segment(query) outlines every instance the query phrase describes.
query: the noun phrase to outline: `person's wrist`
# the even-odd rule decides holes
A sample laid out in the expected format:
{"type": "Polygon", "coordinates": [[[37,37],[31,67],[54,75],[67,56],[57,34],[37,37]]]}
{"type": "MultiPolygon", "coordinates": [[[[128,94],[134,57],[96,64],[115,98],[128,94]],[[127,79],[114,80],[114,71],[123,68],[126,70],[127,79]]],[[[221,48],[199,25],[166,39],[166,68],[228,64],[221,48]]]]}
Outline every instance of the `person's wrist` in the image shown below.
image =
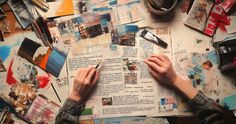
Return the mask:
{"type": "Polygon", "coordinates": [[[177,84],[178,86],[177,82],[178,83],[180,79],[181,81],[181,77],[176,74],[175,73],[172,77],[171,81],[172,85],[176,87],[177,84]]]}
{"type": "Polygon", "coordinates": [[[72,92],[69,97],[71,99],[75,100],[76,101],[80,101],[81,99],[80,95],[79,95],[73,91],[72,92]]]}
{"type": "Polygon", "coordinates": [[[179,76],[177,76],[177,77],[173,83],[175,89],[176,89],[186,96],[188,99],[193,99],[196,95],[198,91],[197,89],[193,87],[190,80],[186,80],[179,76]]]}

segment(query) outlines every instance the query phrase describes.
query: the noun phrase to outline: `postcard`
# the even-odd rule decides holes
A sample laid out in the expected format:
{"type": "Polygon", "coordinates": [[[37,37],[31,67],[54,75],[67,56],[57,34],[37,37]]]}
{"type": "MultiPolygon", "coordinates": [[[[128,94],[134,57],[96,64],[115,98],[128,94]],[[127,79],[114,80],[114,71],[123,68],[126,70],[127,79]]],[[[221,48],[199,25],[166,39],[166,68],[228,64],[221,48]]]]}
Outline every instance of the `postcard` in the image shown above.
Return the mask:
{"type": "Polygon", "coordinates": [[[59,76],[60,72],[64,65],[67,55],[67,53],[56,48],[51,48],[43,46],[27,38],[25,38],[22,43],[19,49],[18,54],[20,56],[26,59],[30,62],[38,66],[44,70],[48,72],[54,76],[57,77],[59,76]]]}

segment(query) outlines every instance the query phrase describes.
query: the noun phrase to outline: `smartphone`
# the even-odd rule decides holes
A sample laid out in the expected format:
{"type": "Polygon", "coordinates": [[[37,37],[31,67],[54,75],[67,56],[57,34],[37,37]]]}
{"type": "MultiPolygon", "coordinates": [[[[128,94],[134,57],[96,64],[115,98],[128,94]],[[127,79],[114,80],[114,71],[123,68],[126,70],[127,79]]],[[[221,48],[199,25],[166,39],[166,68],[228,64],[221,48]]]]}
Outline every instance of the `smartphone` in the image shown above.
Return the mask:
{"type": "Polygon", "coordinates": [[[145,29],[141,32],[140,36],[145,39],[161,47],[166,48],[168,47],[168,44],[159,38],[155,35],[149,31],[145,29]]]}

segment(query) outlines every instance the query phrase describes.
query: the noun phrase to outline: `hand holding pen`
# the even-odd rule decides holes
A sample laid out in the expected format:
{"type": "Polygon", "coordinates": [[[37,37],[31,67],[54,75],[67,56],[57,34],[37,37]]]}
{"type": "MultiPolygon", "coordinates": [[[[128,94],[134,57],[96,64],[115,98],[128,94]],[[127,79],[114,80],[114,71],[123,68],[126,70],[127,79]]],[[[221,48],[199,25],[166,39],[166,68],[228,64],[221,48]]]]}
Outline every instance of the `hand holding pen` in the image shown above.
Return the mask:
{"type": "Polygon", "coordinates": [[[75,75],[74,80],[73,89],[71,95],[70,93],[70,98],[74,100],[84,102],[84,104],[86,100],[91,93],[92,89],[94,88],[98,81],[99,77],[99,72],[101,67],[101,63],[100,61],[96,67],[94,67],[90,66],[86,68],[82,68],[78,69],[78,70],[75,75]]]}

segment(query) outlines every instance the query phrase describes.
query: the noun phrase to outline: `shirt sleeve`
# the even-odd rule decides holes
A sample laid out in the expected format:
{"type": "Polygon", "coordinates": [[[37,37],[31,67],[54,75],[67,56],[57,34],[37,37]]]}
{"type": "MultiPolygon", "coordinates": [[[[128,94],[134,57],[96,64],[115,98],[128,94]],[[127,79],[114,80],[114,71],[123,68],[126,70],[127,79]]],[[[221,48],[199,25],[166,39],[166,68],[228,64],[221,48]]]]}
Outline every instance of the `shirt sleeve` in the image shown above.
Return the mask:
{"type": "Polygon", "coordinates": [[[199,91],[195,97],[190,101],[189,100],[190,105],[195,113],[195,116],[196,114],[198,120],[199,120],[201,124],[223,124],[224,122],[224,120],[223,115],[224,111],[215,101],[210,98],[206,96],[200,91],[199,91]]]}
{"type": "Polygon", "coordinates": [[[79,117],[81,113],[84,109],[85,108],[85,104],[82,103],[69,98],[68,98],[63,105],[56,117],[56,124],[78,124],[79,122],[79,117]]]}

